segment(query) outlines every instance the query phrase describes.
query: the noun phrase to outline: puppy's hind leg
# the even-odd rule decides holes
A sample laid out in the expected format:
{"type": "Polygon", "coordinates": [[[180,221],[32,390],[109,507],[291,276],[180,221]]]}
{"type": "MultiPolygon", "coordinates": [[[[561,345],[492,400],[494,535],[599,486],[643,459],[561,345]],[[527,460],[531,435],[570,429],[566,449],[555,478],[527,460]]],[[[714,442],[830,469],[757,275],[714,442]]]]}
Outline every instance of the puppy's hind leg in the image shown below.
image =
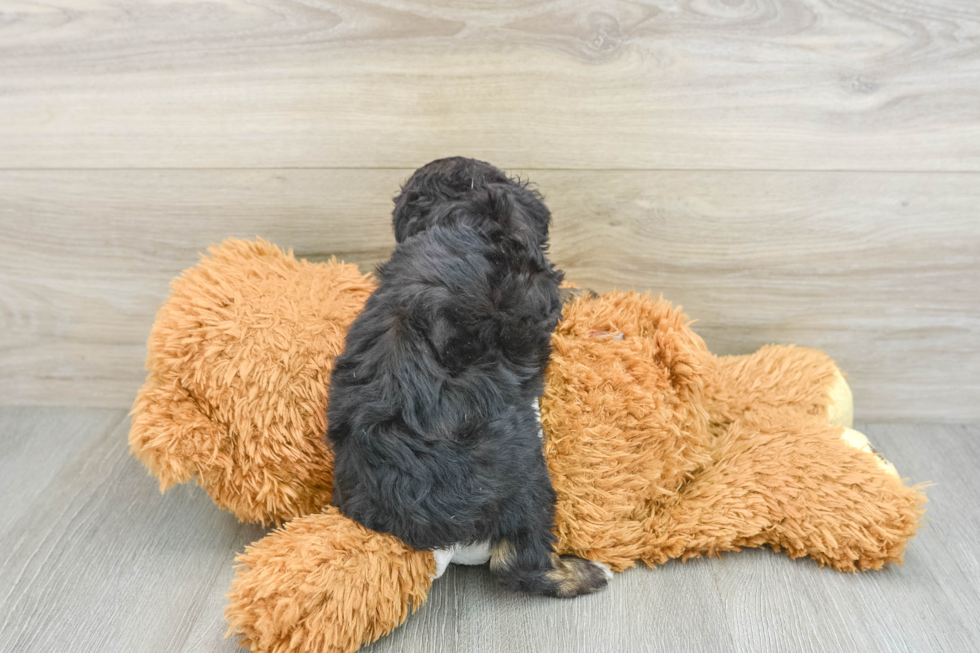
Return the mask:
{"type": "Polygon", "coordinates": [[[558,556],[554,550],[555,538],[552,534],[556,497],[548,472],[543,449],[539,404],[536,398],[531,405],[519,413],[520,421],[512,432],[517,434],[518,451],[511,450],[507,458],[505,486],[510,486],[509,498],[489,534],[490,548],[490,568],[505,588],[512,591],[563,598],[568,598],[599,591],[607,585],[612,573],[605,565],[572,556],[558,556]]]}
{"type": "Polygon", "coordinates": [[[549,536],[543,540],[533,536],[500,540],[491,547],[490,568],[505,588],[512,591],[563,598],[569,598],[598,591],[605,588],[612,574],[606,565],[571,556],[558,556],[553,552],[549,536]]]}
{"type": "Polygon", "coordinates": [[[548,475],[542,449],[538,446],[531,459],[531,465],[523,479],[522,487],[514,494],[505,521],[495,537],[491,538],[490,557],[490,568],[507,590],[564,598],[568,598],[595,592],[604,588],[611,577],[611,572],[605,565],[572,556],[557,556],[553,547],[555,539],[551,532],[554,520],[554,505],[556,497],[548,475]]]}

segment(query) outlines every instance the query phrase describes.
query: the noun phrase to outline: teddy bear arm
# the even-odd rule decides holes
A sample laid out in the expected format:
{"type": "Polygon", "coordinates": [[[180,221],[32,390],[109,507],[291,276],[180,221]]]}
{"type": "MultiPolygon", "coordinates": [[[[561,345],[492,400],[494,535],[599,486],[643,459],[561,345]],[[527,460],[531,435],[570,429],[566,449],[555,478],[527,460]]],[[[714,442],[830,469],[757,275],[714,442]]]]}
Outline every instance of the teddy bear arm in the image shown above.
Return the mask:
{"type": "Polygon", "coordinates": [[[274,651],[350,653],[392,631],[424,603],[436,571],[436,562],[431,552],[414,551],[392,536],[370,531],[340,514],[331,506],[321,513],[295,519],[248,548],[240,555],[225,614],[230,634],[238,635],[241,645],[250,647],[252,651],[274,651]]]}

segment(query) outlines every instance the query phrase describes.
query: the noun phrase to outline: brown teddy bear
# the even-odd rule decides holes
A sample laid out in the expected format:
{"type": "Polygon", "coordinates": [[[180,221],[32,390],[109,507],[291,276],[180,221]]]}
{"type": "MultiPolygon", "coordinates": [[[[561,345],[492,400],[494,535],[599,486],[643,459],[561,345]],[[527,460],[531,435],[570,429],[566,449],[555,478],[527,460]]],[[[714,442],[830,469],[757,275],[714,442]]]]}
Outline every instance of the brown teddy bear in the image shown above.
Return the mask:
{"type": "MultiPolygon", "coordinates": [[[[851,392],[835,364],[822,352],[793,346],[770,346],[748,356],[713,357],[681,312],[663,300],[635,293],[613,292],[597,297],[582,297],[568,305],[553,339],[553,354],[541,407],[545,451],[556,495],[557,550],[602,562],[619,572],[642,560],[648,565],[764,545],[844,571],[873,569],[901,560],[906,545],[919,526],[925,498],[918,487],[907,487],[861,434],[851,429],[851,392]]],[[[130,449],[160,481],[161,489],[194,479],[220,505],[244,521],[285,524],[242,554],[226,614],[233,631],[255,652],[353,651],[392,630],[425,601],[429,587],[448,562],[478,563],[486,560],[482,551],[417,552],[390,536],[369,531],[330,508],[332,459],[324,440],[328,381],[334,357],[342,350],[345,332],[373,289],[373,281],[350,264],[303,262],[263,241],[228,240],[173,282],[171,298],[160,310],[149,340],[148,377],[134,405],[130,449]]]]}

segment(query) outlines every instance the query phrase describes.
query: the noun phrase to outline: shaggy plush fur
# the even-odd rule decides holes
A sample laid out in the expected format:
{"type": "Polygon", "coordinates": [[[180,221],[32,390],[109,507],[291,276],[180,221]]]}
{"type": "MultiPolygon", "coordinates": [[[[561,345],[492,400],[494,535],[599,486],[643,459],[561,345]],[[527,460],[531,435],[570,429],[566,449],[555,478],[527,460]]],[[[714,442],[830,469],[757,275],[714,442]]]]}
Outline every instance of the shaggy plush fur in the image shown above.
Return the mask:
{"type": "Polygon", "coordinates": [[[238,559],[239,568],[255,570],[236,584],[228,598],[240,608],[236,618],[250,625],[240,630],[242,637],[239,643],[257,652],[282,653],[289,651],[323,652],[353,651],[389,632],[425,602],[436,564],[431,554],[414,551],[396,538],[369,531],[339,514],[335,508],[331,507],[318,514],[296,519],[246,550],[238,559]],[[280,592],[282,588],[302,588],[307,591],[280,592]]]}
{"type": "MultiPolygon", "coordinates": [[[[558,551],[603,561],[616,569],[763,545],[849,572],[898,562],[920,523],[925,496],[890,473],[869,447],[854,447],[856,431],[849,431],[850,395],[837,367],[822,353],[799,347],[768,347],[748,357],[713,357],[679,311],[662,300],[632,293],[610,293],[568,305],[557,329],[541,407],[547,463],[557,495],[556,524],[558,551]]],[[[412,607],[424,601],[433,554],[398,548],[390,536],[368,531],[328,507],[330,452],[322,444],[325,380],[346,330],[371,290],[370,282],[339,263],[308,265],[266,244],[228,241],[177,281],[150,339],[149,375],[135,407],[130,440],[132,450],[165,485],[195,477],[219,504],[246,520],[273,521],[313,513],[266,537],[242,557],[226,613],[231,626],[255,652],[351,651],[397,626],[412,607]]]]}
{"type": "Polygon", "coordinates": [[[552,332],[560,317],[559,286],[563,276],[545,259],[550,214],[538,195],[490,165],[469,159],[437,160],[414,173],[397,199],[393,222],[399,242],[389,261],[378,267],[379,285],[351,326],[331,379],[328,435],[335,456],[333,502],[344,515],[375,531],[392,534],[418,550],[445,549],[457,544],[488,542],[496,553],[491,568],[509,589],[554,596],[577,596],[606,586],[604,571],[588,562],[556,559],[553,548],[554,494],[544,459],[534,401],[542,394],[552,332]]]}
{"type": "Polygon", "coordinates": [[[216,502],[245,522],[277,523],[315,512],[329,503],[332,491],[332,453],[323,441],[328,385],[335,358],[342,351],[344,335],[376,285],[354,266],[339,263],[309,264],[263,241],[231,241],[209,250],[210,256],[172,282],[170,299],[159,311],[149,339],[146,365],[149,375],[133,406],[130,449],[159,480],[161,490],[194,479],[216,502]]]}
{"type": "Polygon", "coordinates": [[[767,347],[749,356],[715,358],[688,325],[688,318],[662,299],[618,292],[568,306],[554,338],[554,349],[542,411],[550,473],[558,494],[557,520],[560,551],[601,561],[620,572],[640,560],[650,564],[767,544],[794,557],[806,555],[845,572],[899,562],[906,543],[918,527],[922,495],[887,472],[875,455],[848,445],[836,416],[851,413],[831,403],[835,397],[850,403],[850,394],[837,389],[843,380],[835,364],[823,352],[797,347],[767,347]]]}

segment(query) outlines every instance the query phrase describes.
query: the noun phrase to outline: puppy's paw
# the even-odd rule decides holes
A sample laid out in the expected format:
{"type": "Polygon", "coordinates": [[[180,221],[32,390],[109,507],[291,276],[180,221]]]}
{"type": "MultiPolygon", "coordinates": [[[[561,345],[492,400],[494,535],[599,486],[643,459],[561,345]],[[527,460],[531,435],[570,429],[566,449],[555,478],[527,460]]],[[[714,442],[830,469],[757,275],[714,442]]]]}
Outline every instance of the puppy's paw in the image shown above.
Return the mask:
{"type": "Polygon", "coordinates": [[[576,557],[566,555],[555,558],[553,571],[548,572],[548,577],[554,584],[556,598],[570,598],[599,591],[605,588],[612,576],[612,572],[606,565],[576,557]]]}

